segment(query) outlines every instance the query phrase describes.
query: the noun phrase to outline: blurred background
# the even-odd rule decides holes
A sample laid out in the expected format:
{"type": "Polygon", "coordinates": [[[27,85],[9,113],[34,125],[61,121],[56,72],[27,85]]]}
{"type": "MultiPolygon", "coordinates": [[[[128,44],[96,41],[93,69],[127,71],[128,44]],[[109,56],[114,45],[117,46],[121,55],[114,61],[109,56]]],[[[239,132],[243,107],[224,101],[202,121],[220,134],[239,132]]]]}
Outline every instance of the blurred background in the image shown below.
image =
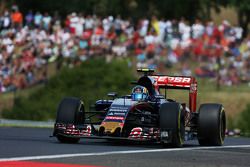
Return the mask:
{"type": "MultiPolygon", "coordinates": [[[[249,135],[250,127],[250,46],[249,24],[250,18],[250,3],[246,0],[166,0],[162,1],[154,0],[64,0],[57,1],[44,0],[0,0],[0,118],[23,120],[29,120],[46,121],[55,119],[56,109],[59,101],[65,96],[75,96],[83,98],[88,109],[99,98],[107,98],[106,94],[111,91],[115,91],[121,94],[130,94],[131,88],[130,81],[137,78],[136,68],[154,68],[158,73],[172,75],[196,76],[198,80],[198,104],[209,102],[223,103],[227,114],[227,123],[228,129],[240,129],[244,135],[249,135]]],[[[168,93],[169,97],[184,102],[188,100],[188,92],[172,91],[168,93]]]]}

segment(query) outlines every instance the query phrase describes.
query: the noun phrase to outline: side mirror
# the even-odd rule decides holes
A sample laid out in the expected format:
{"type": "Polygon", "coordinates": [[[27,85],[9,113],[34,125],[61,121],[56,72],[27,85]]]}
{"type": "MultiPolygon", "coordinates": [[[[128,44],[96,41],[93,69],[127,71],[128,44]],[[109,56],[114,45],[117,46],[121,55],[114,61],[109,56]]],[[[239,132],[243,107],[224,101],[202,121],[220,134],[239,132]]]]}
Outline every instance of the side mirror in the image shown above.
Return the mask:
{"type": "Polygon", "coordinates": [[[116,98],[118,94],[115,92],[111,92],[107,94],[107,96],[113,98],[111,99],[115,99],[116,98]]]}

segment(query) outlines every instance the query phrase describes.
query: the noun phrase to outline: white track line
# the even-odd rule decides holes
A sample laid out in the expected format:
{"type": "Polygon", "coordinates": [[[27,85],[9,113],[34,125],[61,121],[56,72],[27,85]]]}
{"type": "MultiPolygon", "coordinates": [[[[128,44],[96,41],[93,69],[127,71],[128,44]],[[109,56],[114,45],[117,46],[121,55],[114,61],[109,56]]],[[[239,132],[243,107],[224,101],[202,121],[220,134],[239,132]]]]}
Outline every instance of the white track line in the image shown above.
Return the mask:
{"type": "Polygon", "coordinates": [[[141,150],[137,150],[119,151],[102,152],[88,153],[84,153],[66,154],[51,155],[35,156],[20,157],[4,158],[0,158],[0,162],[7,161],[13,161],[32,160],[50,159],[63,158],[77,157],[90,156],[96,156],[105,155],[124,154],[143,153],[165,152],[178,151],[183,151],[198,150],[207,149],[211,149],[234,148],[250,148],[250,145],[235,145],[233,146],[221,146],[205,147],[179,148],[175,148],[159,149],[141,150]]]}

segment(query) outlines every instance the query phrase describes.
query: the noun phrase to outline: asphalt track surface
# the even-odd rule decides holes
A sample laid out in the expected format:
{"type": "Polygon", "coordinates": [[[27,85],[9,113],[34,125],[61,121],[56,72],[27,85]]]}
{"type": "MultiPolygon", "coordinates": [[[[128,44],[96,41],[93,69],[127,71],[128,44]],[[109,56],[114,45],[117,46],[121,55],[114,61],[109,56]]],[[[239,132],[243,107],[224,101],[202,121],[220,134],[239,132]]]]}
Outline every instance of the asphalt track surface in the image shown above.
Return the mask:
{"type": "Polygon", "coordinates": [[[172,166],[177,167],[181,166],[188,167],[204,167],[208,167],[241,166],[250,167],[250,138],[234,137],[230,137],[226,138],[225,143],[223,147],[200,147],[197,141],[189,142],[186,143],[183,148],[162,148],[162,146],[158,144],[147,144],[124,142],[114,142],[105,140],[89,139],[83,139],[77,144],[61,144],[54,138],[49,137],[52,133],[52,129],[30,128],[0,127],[0,166],[19,166],[17,165],[13,165],[13,162],[18,162],[21,167],[20,163],[24,163],[24,166],[43,166],[50,167],[51,163],[55,166],[64,166],[59,164],[83,166],[90,165],[96,166],[133,167],[133,166],[154,167],[162,166],[163,167],[172,166]],[[11,165],[7,163],[12,163],[11,165]]]}

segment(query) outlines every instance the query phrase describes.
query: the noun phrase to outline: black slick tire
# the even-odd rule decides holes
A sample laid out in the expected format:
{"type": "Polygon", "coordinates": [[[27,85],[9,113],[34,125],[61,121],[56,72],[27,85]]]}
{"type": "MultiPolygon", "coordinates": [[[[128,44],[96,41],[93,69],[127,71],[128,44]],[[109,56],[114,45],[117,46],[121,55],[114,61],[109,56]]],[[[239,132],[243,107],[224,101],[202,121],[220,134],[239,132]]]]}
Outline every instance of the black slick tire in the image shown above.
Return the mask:
{"type": "Polygon", "coordinates": [[[170,130],[171,134],[171,139],[170,143],[166,143],[162,142],[163,146],[169,146],[169,145],[173,147],[182,147],[184,142],[185,131],[184,118],[184,110],[183,112],[181,105],[178,103],[173,102],[169,103],[165,103],[160,106],[159,115],[160,113],[160,127],[161,131],[166,130],[170,130]]]}
{"type": "Polygon", "coordinates": [[[205,146],[219,146],[223,145],[225,137],[226,121],[226,117],[224,109],[222,105],[220,104],[211,103],[209,104],[202,104],[199,109],[198,128],[198,140],[200,145],[205,146]]]}
{"type": "MultiPolygon", "coordinates": [[[[84,123],[85,118],[84,111],[84,105],[82,101],[80,99],[72,97],[67,97],[63,99],[62,99],[59,105],[57,110],[56,123],[61,123],[66,125],[70,124],[77,125],[83,125],[84,123]]],[[[59,142],[60,141],[62,143],[78,143],[80,139],[81,138],[69,137],[65,136],[55,133],[56,136],[59,142]]]]}

